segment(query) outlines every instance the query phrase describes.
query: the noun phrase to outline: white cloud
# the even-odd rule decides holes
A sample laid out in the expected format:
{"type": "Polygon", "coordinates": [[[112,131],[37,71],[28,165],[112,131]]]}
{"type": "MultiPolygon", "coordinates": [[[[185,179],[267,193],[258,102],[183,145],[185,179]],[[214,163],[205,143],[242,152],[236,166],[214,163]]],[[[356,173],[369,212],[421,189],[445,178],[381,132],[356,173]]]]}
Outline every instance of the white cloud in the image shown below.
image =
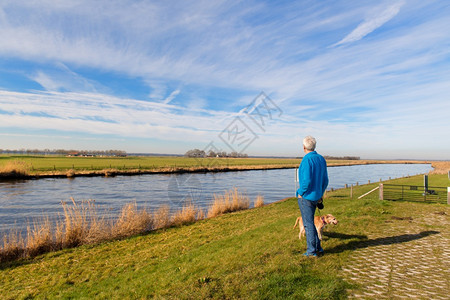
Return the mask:
{"type": "Polygon", "coordinates": [[[385,9],[379,14],[371,16],[364,21],[360,24],[349,34],[341,40],[332,46],[337,46],[342,44],[349,43],[357,41],[361,39],[383,25],[390,20],[396,16],[399,12],[401,8],[405,3],[405,1],[400,1],[391,5],[385,9]]]}
{"type": "Polygon", "coordinates": [[[173,105],[119,98],[97,94],[63,93],[58,92],[46,93],[23,93],[0,91],[0,103],[3,113],[0,123],[0,127],[17,127],[33,129],[56,129],[62,131],[83,132],[97,134],[107,134],[131,137],[150,138],[156,138],[170,140],[181,140],[187,137],[200,137],[204,140],[222,130],[224,125],[211,122],[212,119],[222,119],[226,113],[193,108],[179,107],[173,105]]]}
{"type": "Polygon", "coordinates": [[[169,96],[163,100],[164,105],[165,104],[169,104],[181,91],[178,89],[171,92],[169,96]]]}

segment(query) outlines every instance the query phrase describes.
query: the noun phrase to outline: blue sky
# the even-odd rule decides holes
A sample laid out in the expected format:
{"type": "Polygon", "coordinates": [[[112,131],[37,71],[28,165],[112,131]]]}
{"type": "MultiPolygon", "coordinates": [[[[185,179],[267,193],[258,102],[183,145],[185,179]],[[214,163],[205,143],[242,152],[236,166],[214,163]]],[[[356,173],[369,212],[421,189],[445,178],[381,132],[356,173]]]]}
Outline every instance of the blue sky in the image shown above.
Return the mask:
{"type": "Polygon", "coordinates": [[[171,1],[14,1],[2,0],[0,7],[0,149],[30,148],[119,149],[129,152],[182,153],[193,148],[243,152],[253,155],[300,156],[302,137],[313,134],[318,140],[317,150],[322,154],[339,156],[348,155],[370,158],[450,159],[450,3],[446,1],[171,1]]]}

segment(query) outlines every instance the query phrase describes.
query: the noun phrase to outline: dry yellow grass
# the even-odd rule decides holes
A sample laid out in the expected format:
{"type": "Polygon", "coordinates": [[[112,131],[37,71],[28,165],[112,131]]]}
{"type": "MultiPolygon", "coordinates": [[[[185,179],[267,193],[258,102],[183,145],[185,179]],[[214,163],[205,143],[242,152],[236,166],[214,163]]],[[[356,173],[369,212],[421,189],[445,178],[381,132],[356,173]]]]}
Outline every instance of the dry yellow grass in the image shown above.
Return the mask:
{"type": "Polygon", "coordinates": [[[120,173],[119,170],[113,168],[103,169],[104,176],[108,177],[115,176],[120,173]]]}
{"type": "Polygon", "coordinates": [[[244,194],[239,192],[237,188],[234,188],[224,193],[224,195],[220,195],[214,194],[214,202],[210,207],[208,211],[208,218],[215,217],[222,214],[250,208],[249,207],[250,203],[248,196],[244,194]]]}
{"type": "Polygon", "coordinates": [[[450,161],[441,161],[439,162],[434,162],[432,163],[432,167],[435,169],[429,173],[434,174],[447,174],[450,170],[450,161]]]}
{"type": "Polygon", "coordinates": [[[197,214],[197,220],[202,220],[206,218],[206,214],[205,214],[204,210],[200,209],[198,209],[197,214]]]}
{"type": "MultiPolygon", "coordinates": [[[[62,248],[74,247],[83,244],[86,236],[89,230],[88,228],[89,224],[88,223],[87,216],[91,213],[95,213],[95,208],[94,210],[90,209],[95,205],[90,201],[83,201],[81,205],[77,204],[73,198],[71,198],[73,206],[68,206],[65,202],[62,203],[64,211],[64,227],[62,239],[62,248]]],[[[92,218],[96,218],[95,214],[92,218]]]]}
{"type": "Polygon", "coordinates": [[[198,211],[192,203],[189,203],[185,205],[184,204],[183,208],[175,213],[172,219],[172,224],[176,226],[178,226],[193,223],[197,220],[198,211]]]}
{"type": "Polygon", "coordinates": [[[2,262],[14,260],[24,255],[25,247],[25,241],[17,230],[12,230],[7,234],[3,235],[3,248],[0,249],[0,263],[2,262]]]}
{"type": "Polygon", "coordinates": [[[12,161],[8,161],[4,166],[0,167],[0,176],[15,177],[25,176],[29,175],[29,172],[31,168],[29,164],[23,161],[19,160],[14,160],[12,161]]]}
{"type": "Polygon", "coordinates": [[[138,234],[150,231],[152,228],[153,220],[152,215],[148,213],[146,209],[139,210],[136,203],[132,203],[125,205],[122,209],[121,214],[119,218],[113,226],[112,231],[112,238],[121,238],[138,234]]]}
{"type": "Polygon", "coordinates": [[[76,174],[75,170],[73,169],[69,169],[68,171],[67,169],[66,176],[69,178],[71,178],[75,176],[76,174]]]}
{"type": "Polygon", "coordinates": [[[27,244],[26,246],[27,254],[32,257],[37,255],[51,251],[55,246],[53,240],[52,231],[52,227],[50,221],[47,216],[39,221],[35,221],[32,227],[28,226],[27,231],[27,244]]]}
{"type": "Polygon", "coordinates": [[[169,227],[171,222],[170,217],[170,207],[166,205],[162,205],[157,211],[153,213],[153,229],[159,229],[169,227]]]}
{"type": "Polygon", "coordinates": [[[258,195],[255,200],[254,205],[254,207],[260,207],[264,206],[264,196],[260,195],[258,195]]]}

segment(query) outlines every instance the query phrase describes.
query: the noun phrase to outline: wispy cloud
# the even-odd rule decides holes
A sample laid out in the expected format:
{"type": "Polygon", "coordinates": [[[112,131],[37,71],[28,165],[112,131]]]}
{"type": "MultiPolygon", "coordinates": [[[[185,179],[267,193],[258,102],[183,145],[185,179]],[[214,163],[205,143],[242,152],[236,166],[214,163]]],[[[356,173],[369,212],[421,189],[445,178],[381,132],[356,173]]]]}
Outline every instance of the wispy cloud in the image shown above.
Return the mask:
{"type": "Polygon", "coordinates": [[[78,74],[70,70],[68,67],[61,63],[57,63],[55,68],[50,71],[46,71],[40,70],[33,74],[29,75],[30,79],[37,82],[40,85],[47,91],[74,91],[93,92],[97,92],[95,85],[99,85],[99,83],[95,83],[91,81],[86,79],[78,74]]]}
{"type": "Polygon", "coordinates": [[[97,134],[123,135],[129,137],[156,138],[174,140],[178,140],[188,136],[198,136],[205,140],[223,128],[223,124],[213,124],[210,118],[223,119],[224,112],[173,106],[173,105],[119,98],[97,94],[63,93],[59,92],[45,93],[23,93],[0,91],[0,105],[2,109],[1,126],[18,127],[36,129],[56,129],[64,131],[83,132],[97,134]]]}
{"type": "Polygon", "coordinates": [[[346,36],[341,40],[332,46],[337,46],[343,44],[354,42],[360,40],[378,28],[382,26],[387,22],[396,16],[399,12],[401,8],[405,3],[405,1],[400,1],[390,5],[380,13],[375,15],[370,16],[356,27],[351,33],[346,36]]]}
{"type": "Polygon", "coordinates": [[[169,104],[180,92],[180,90],[178,89],[170,93],[170,95],[166,98],[164,99],[163,103],[165,104],[169,104]]]}

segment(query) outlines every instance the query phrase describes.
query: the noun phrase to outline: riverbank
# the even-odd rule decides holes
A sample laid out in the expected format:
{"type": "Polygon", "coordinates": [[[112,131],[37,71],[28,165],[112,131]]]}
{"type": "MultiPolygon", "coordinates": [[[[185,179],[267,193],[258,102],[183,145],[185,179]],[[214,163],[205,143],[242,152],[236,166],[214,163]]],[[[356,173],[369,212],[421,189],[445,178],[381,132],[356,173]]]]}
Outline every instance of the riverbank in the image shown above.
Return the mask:
{"type": "MultiPolygon", "coordinates": [[[[325,228],[323,244],[325,255],[317,259],[308,259],[302,256],[307,243],[298,240],[298,232],[292,228],[299,213],[296,198],[290,198],[258,208],[238,212],[200,221],[190,225],[159,230],[148,234],[111,242],[74,248],[46,254],[30,259],[0,265],[0,284],[4,299],[29,298],[153,298],[177,299],[208,298],[232,298],[265,299],[284,298],[307,299],[344,299],[351,295],[365,295],[368,286],[379,285],[383,298],[394,298],[406,295],[426,296],[429,288],[434,291],[432,298],[445,297],[448,286],[427,279],[428,273],[445,274],[448,242],[448,219],[450,208],[443,204],[380,201],[374,193],[360,200],[356,198],[374,188],[378,183],[353,187],[353,200],[349,197],[351,189],[342,189],[327,193],[323,214],[332,213],[339,221],[339,225],[325,228]],[[396,278],[385,283],[369,277],[376,273],[371,264],[358,264],[361,251],[370,251],[371,256],[366,258],[378,258],[376,250],[380,248],[387,258],[386,265],[391,267],[388,279],[396,278]],[[412,258],[398,253],[410,253],[403,248],[414,249],[421,245],[420,253],[426,256],[428,265],[436,266],[431,269],[417,269],[413,272],[404,272],[405,263],[417,262],[422,265],[423,257],[412,258]]],[[[388,181],[392,183],[418,185],[424,184],[422,175],[388,181]]],[[[447,175],[429,175],[430,186],[441,186],[448,183],[447,175]]]]}
{"type": "MultiPolygon", "coordinates": [[[[262,158],[197,158],[175,157],[129,157],[125,158],[107,157],[85,157],[41,156],[8,156],[2,155],[0,159],[0,178],[7,179],[24,179],[78,177],[109,176],[128,176],[150,174],[169,174],[242,171],[297,168],[302,159],[262,158]]],[[[430,163],[426,161],[391,160],[327,160],[328,166],[343,166],[377,164],[405,164],[430,163]]]]}

